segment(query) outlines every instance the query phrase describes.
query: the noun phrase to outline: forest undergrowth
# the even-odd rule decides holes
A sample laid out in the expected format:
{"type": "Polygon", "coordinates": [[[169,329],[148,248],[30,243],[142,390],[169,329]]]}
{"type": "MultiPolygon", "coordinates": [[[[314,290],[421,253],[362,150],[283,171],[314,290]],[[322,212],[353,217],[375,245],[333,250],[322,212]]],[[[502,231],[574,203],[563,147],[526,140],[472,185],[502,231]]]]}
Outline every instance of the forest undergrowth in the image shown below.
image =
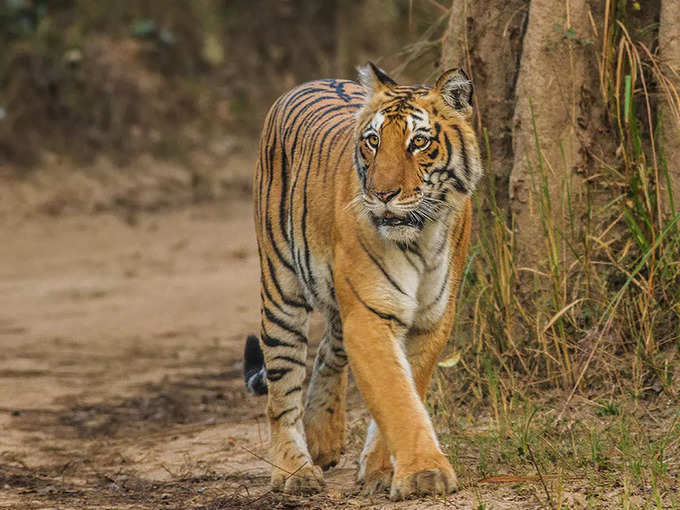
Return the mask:
{"type": "MultiPolygon", "coordinates": [[[[661,131],[661,105],[677,117],[680,103],[663,62],[644,42],[636,40],[613,7],[603,28],[593,30],[605,121],[616,137],[613,157],[594,161],[594,170],[583,176],[583,169],[561,168],[566,162],[546,159],[542,137],[533,122],[534,150],[528,157],[537,222],[541,221],[541,237],[534,240],[543,256],[530,267],[517,262],[515,234],[517,227],[495,200],[493,163],[488,159],[486,189],[476,196],[478,231],[471,247],[460,292],[458,316],[448,355],[440,364],[429,404],[455,466],[472,487],[481,480],[509,484],[549,508],[680,508],[680,207],[670,190],[668,166],[677,162],[665,160],[661,131]],[[561,201],[551,200],[547,181],[560,178],[561,201]]],[[[489,139],[484,129],[484,145],[489,153],[489,139]]],[[[579,44],[566,38],[563,44],[579,44]]],[[[486,508],[481,498],[477,508],[486,508]]]]}

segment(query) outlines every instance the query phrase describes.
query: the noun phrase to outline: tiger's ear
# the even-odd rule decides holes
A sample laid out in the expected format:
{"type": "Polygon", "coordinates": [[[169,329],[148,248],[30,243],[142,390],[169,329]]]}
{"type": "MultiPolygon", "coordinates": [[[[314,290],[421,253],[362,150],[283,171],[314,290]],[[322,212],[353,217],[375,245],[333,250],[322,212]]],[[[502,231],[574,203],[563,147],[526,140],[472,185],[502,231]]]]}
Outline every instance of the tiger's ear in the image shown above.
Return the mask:
{"type": "Polygon", "coordinates": [[[435,89],[439,92],[446,103],[465,117],[468,118],[472,115],[473,95],[473,86],[467,74],[461,69],[455,68],[444,72],[438,80],[436,84],[435,89]]]}
{"type": "Polygon", "coordinates": [[[375,93],[391,89],[398,84],[382,70],[369,61],[367,65],[359,68],[359,81],[366,91],[369,97],[375,93]]]}

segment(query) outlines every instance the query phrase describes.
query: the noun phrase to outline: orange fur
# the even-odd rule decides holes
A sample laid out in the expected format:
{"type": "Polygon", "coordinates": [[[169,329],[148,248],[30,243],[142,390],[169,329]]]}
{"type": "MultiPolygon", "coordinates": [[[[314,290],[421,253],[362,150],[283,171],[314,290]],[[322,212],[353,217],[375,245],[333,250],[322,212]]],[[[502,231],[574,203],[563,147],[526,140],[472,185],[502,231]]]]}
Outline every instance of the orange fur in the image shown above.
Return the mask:
{"type": "Polygon", "coordinates": [[[376,68],[363,71],[363,84],[336,80],[309,83],[289,92],[275,103],[266,119],[254,183],[256,227],[262,271],[262,340],[269,390],[267,413],[269,418],[273,485],[291,491],[318,490],[324,482],[315,464],[327,469],[338,461],[345,439],[345,398],[348,364],[375,423],[362,455],[359,477],[368,492],[389,488],[395,500],[417,493],[445,493],[456,489],[456,477],[438,442],[422,401],[437,360],[452,330],[458,284],[463,272],[470,234],[471,218],[470,195],[481,172],[477,144],[469,120],[471,87],[461,72],[445,73],[434,88],[398,86],[376,68]],[[307,347],[307,320],[313,307],[327,316],[328,326],[317,356],[304,410],[301,402],[307,347]]]}

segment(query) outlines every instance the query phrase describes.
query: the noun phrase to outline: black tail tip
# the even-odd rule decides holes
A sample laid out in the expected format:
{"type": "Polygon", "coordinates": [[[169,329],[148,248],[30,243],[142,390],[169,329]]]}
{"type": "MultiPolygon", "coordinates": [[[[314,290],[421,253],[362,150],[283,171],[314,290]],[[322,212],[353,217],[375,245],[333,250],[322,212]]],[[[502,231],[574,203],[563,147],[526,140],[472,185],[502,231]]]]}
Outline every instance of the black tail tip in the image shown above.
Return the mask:
{"type": "Polygon", "coordinates": [[[246,385],[249,391],[256,395],[262,395],[267,393],[266,372],[264,356],[258,338],[253,335],[249,335],[246,340],[244,352],[244,377],[246,385]]]}

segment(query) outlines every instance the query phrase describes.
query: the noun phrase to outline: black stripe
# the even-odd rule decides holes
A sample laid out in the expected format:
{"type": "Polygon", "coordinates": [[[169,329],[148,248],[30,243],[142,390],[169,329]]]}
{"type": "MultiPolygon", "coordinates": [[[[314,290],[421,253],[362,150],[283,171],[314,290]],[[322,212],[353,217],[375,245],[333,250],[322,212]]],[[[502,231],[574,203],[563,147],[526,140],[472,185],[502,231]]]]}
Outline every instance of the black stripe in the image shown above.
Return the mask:
{"type": "MultiPolygon", "coordinates": [[[[349,109],[347,105],[338,105],[333,103],[321,105],[318,109],[314,109],[308,112],[306,116],[299,120],[298,125],[290,125],[283,137],[289,140],[293,129],[295,128],[295,133],[292,139],[291,150],[290,148],[291,154],[294,154],[301,134],[303,142],[307,140],[307,135],[310,129],[316,129],[316,123],[321,120],[325,120],[325,116],[336,111],[349,109]]],[[[346,115],[346,114],[342,111],[336,115],[346,115]]]]}
{"type": "Polygon", "coordinates": [[[282,329],[290,333],[295,336],[298,341],[302,343],[307,344],[307,338],[299,331],[295,329],[291,326],[287,324],[282,320],[274,315],[267,307],[263,307],[264,312],[267,319],[282,329]]]}
{"type": "Polygon", "coordinates": [[[347,355],[343,347],[332,347],[332,352],[338,357],[345,358],[346,360],[347,356],[347,355]]]}
{"type": "Polygon", "coordinates": [[[444,137],[445,147],[447,151],[447,160],[444,169],[448,170],[450,167],[451,160],[452,154],[452,146],[449,138],[447,133],[444,133],[443,136],[444,137]]]}
{"type": "Polygon", "coordinates": [[[284,393],[284,396],[287,396],[295,392],[303,390],[301,386],[296,386],[288,390],[284,393]]]}
{"type": "MultiPolygon", "coordinates": [[[[294,109],[299,109],[292,119],[288,118],[284,120],[284,126],[288,126],[284,133],[284,137],[288,137],[297,124],[303,125],[306,119],[315,113],[316,110],[311,107],[321,102],[333,102],[333,96],[325,94],[320,96],[312,96],[311,100],[307,102],[301,101],[294,106],[294,109]],[[299,118],[306,113],[306,117],[299,118]]],[[[321,92],[327,92],[326,90],[321,92]]]]}
{"type": "MultiPolygon", "coordinates": [[[[301,263],[302,259],[298,256],[294,258],[298,266],[302,270],[297,272],[316,299],[318,297],[315,291],[314,279],[309,268],[309,258],[306,234],[306,185],[308,180],[309,170],[312,160],[311,154],[314,148],[314,142],[318,137],[321,130],[317,130],[312,141],[308,143],[308,137],[302,136],[305,142],[300,160],[304,161],[308,161],[307,171],[305,181],[305,189],[303,192],[303,218],[302,225],[303,233],[301,237],[305,246],[305,259],[308,263],[307,268],[307,274],[305,274],[305,269],[301,263]],[[305,158],[307,148],[310,153],[305,158]]],[[[291,158],[295,157],[295,149],[298,137],[302,128],[305,127],[305,134],[312,128],[317,120],[323,120],[324,115],[338,108],[332,104],[330,106],[313,111],[301,120],[296,132],[291,152],[291,158]],[[304,123],[309,120],[309,123],[304,123]]],[[[291,189],[291,205],[293,201],[297,187],[298,182],[302,169],[302,165],[299,165],[291,189]]],[[[291,229],[291,238],[294,238],[294,229],[291,229]]],[[[346,109],[346,104],[341,106],[346,109]]]]}
{"type": "MultiPolygon", "coordinates": [[[[319,159],[317,163],[316,173],[318,174],[321,167],[328,168],[328,160],[324,166],[323,163],[323,158],[325,157],[330,158],[330,153],[334,147],[334,143],[337,136],[343,134],[344,130],[338,130],[331,139],[328,144],[328,149],[326,152],[322,152],[323,147],[326,137],[334,131],[340,126],[347,122],[346,116],[342,115],[339,121],[332,125],[326,128],[326,134],[319,144],[319,159]]],[[[335,115],[325,120],[326,124],[340,115],[335,115]]]]}
{"type": "Polygon", "coordinates": [[[262,336],[262,340],[263,344],[269,347],[288,347],[292,348],[296,347],[296,345],[283,341],[277,338],[271,336],[263,332],[261,336],[262,336]]]}
{"type": "Polygon", "coordinates": [[[273,231],[270,217],[265,213],[265,229],[270,240],[275,253],[281,264],[289,270],[295,273],[292,263],[285,259],[279,248],[275,239],[273,231]]]}
{"type": "Polygon", "coordinates": [[[266,372],[267,374],[267,379],[271,382],[276,382],[283,378],[286,374],[292,371],[292,368],[288,367],[282,368],[267,368],[266,372]]]}
{"type": "Polygon", "coordinates": [[[408,328],[406,324],[394,315],[382,312],[374,308],[369,305],[361,298],[348,278],[344,278],[352,291],[358,300],[364,307],[377,316],[384,320],[391,321],[404,328],[408,328]]]}
{"type": "Polygon", "coordinates": [[[261,145],[261,152],[259,160],[264,165],[261,169],[266,173],[268,180],[266,194],[266,199],[263,211],[261,202],[262,190],[262,179],[260,175],[260,184],[259,197],[260,201],[259,214],[261,218],[264,217],[265,229],[267,236],[270,240],[276,254],[282,264],[293,272],[293,265],[284,257],[279,249],[273,230],[270,215],[266,212],[270,210],[271,192],[274,177],[273,174],[273,162],[277,145],[277,130],[272,127],[270,122],[268,129],[268,137],[265,144],[261,145]],[[265,150],[268,146],[269,150],[265,150]]]}
{"type": "Polygon", "coordinates": [[[311,147],[308,142],[310,129],[316,132],[320,131],[323,126],[317,125],[320,123],[326,124],[332,120],[341,117],[339,123],[348,122],[348,114],[346,111],[349,107],[345,105],[339,107],[332,104],[320,106],[320,109],[312,111],[309,115],[302,119],[297,127],[290,150],[293,155],[297,149],[299,139],[302,138],[303,142],[303,151],[311,147]],[[332,113],[337,111],[337,113],[330,115],[332,113]]]}
{"type": "Polygon", "coordinates": [[[324,167],[323,182],[325,185],[328,174],[328,169],[336,169],[340,166],[338,164],[341,158],[348,146],[351,141],[352,143],[352,136],[350,136],[351,130],[344,129],[340,129],[334,136],[329,143],[330,147],[334,147],[336,144],[336,139],[342,136],[346,137],[343,147],[338,153],[338,156],[334,165],[331,165],[329,160],[324,167]]]}
{"type": "Polygon", "coordinates": [[[330,292],[334,303],[337,303],[337,300],[334,285],[332,285],[334,282],[334,276],[332,267],[329,263],[327,266],[331,281],[330,292]]]}
{"type": "Polygon", "coordinates": [[[471,175],[471,170],[469,166],[468,156],[463,136],[460,128],[456,125],[452,126],[456,131],[458,135],[461,146],[460,149],[463,161],[464,169],[466,178],[470,181],[471,175]]]}
{"type": "Polygon", "coordinates": [[[314,100],[316,96],[313,95],[319,92],[327,92],[325,89],[312,87],[310,88],[303,88],[286,98],[283,110],[282,126],[291,126],[290,120],[292,116],[297,109],[304,106],[307,99],[314,100]],[[309,96],[311,97],[304,97],[309,96]]]}
{"type": "Polygon", "coordinates": [[[453,186],[458,192],[466,194],[468,193],[468,190],[460,178],[454,175],[449,178],[453,182],[453,186]]]}
{"type": "Polygon", "coordinates": [[[391,285],[396,288],[397,291],[404,295],[408,295],[399,285],[387,272],[382,265],[382,261],[377,259],[377,257],[373,255],[365,244],[359,233],[357,231],[357,237],[359,241],[360,245],[364,251],[369,257],[373,262],[380,270],[391,285]]]}
{"type": "Polygon", "coordinates": [[[288,178],[287,173],[287,158],[284,149],[281,152],[281,173],[280,177],[281,183],[281,195],[279,205],[279,227],[284,238],[290,246],[290,238],[285,224],[286,218],[285,213],[286,209],[285,205],[287,196],[287,182],[288,178]]]}
{"type": "Polygon", "coordinates": [[[300,302],[290,298],[285,295],[278,281],[275,269],[270,258],[267,256],[266,260],[269,271],[270,277],[274,284],[276,288],[278,293],[283,301],[286,305],[298,308],[303,308],[307,311],[311,311],[312,309],[308,304],[304,302],[300,302]]]}
{"type": "MultiPolygon", "coordinates": [[[[307,155],[307,166],[302,194],[303,206],[301,219],[302,241],[304,252],[304,260],[305,264],[299,264],[301,271],[301,276],[314,296],[318,298],[316,287],[316,280],[312,272],[311,263],[311,251],[308,244],[307,225],[308,203],[308,188],[309,178],[311,171],[311,166],[314,160],[312,154],[323,154],[323,147],[326,140],[330,133],[330,129],[317,129],[312,138],[307,145],[311,154],[307,155]]],[[[339,109],[345,109],[347,105],[341,105],[327,110],[319,110],[316,118],[310,121],[310,127],[318,120],[329,121],[328,114],[339,109]]]]}
{"type": "Polygon", "coordinates": [[[291,408],[290,408],[283,411],[277,415],[272,417],[272,419],[277,421],[283,416],[289,412],[294,410],[297,408],[295,407],[291,408]]]}
{"type": "Polygon", "coordinates": [[[284,266],[291,271],[295,272],[291,262],[285,259],[279,248],[274,235],[271,220],[271,216],[266,212],[270,210],[270,197],[272,180],[271,178],[267,188],[265,210],[261,212],[265,219],[265,229],[267,233],[267,236],[270,240],[272,246],[277,257],[284,266]]]}
{"type": "MultiPolygon", "coordinates": [[[[308,186],[311,166],[313,158],[309,154],[307,167],[302,194],[303,204],[301,220],[301,228],[304,253],[305,267],[302,268],[304,273],[306,267],[307,277],[309,281],[309,287],[315,297],[317,297],[315,281],[315,277],[312,273],[311,262],[311,252],[308,241],[307,226],[308,202],[308,186]]],[[[310,146],[314,146],[318,132],[310,146]]]]}
{"type": "Polygon", "coordinates": [[[331,371],[334,374],[342,374],[343,370],[347,363],[346,360],[339,368],[330,363],[325,360],[321,365],[317,373],[322,376],[326,377],[329,375],[323,372],[331,371]]]}
{"type": "Polygon", "coordinates": [[[304,367],[306,367],[305,362],[289,356],[282,355],[278,355],[273,358],[272,357],[270,361],[278,360],[287,361],[298,365],[304,367]]]}
{"type": "Polygon", "coordinates": [[[274,300],[267,286],[265,281],[263,272],[261,270],[261,287],[264,291],[264,296],[261,292],[261,300],[264,301],[265,296],[270,304],[274,305],[279,311],[286,315],[291,316],[293,315],[289,312],[284,310],[278,302],[274,300]]]}
{"type": "Polygon", "coordinates": [[[421,308],[421,312],[426,312],[439,302],[445,291],[449,282],[449,278],[450,270],[452,265],[453,264],[449,263],[446,273],[444,277],[442,285],[440,289],[436,298],[429,304],[422,309],[421,308]]]}

